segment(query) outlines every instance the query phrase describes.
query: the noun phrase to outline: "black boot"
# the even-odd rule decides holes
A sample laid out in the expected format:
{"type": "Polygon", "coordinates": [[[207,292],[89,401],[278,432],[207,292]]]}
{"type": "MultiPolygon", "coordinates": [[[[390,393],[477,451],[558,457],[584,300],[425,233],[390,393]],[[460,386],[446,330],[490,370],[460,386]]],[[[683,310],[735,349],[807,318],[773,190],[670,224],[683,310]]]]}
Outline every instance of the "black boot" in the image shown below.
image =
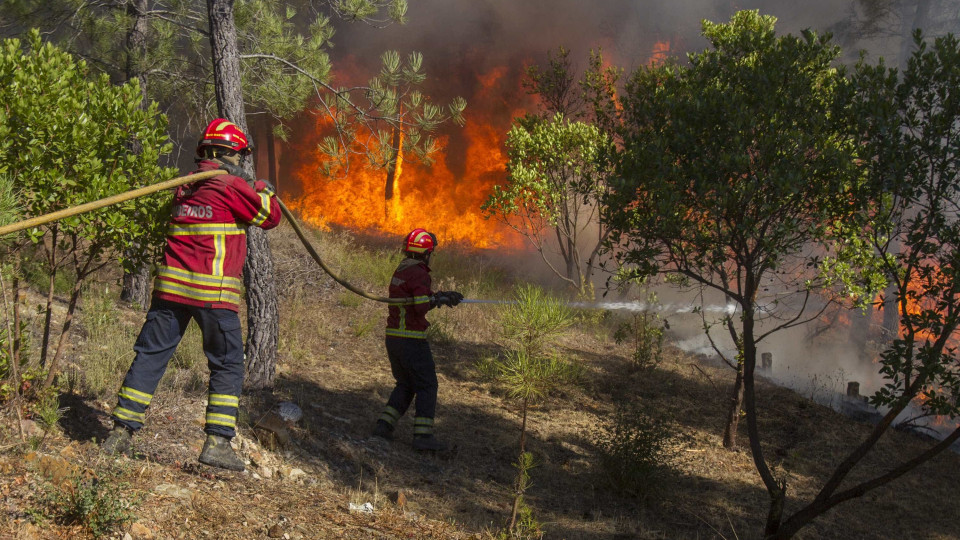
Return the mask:
{"type": "Polygon", "coordinates": [[[133,457],[132,438],[132,432],[124,426],[117,424],[110,432],[108,436],[100,446],[101,452],[111,455],[124,455],[128,457],[133,457]]]}
{"type": "Polygon", "coordinates": [[[394,428],[386,422],[382,420],[378,420],[374,429],[371,436],[382,438],[388,441],[393,441],[393,432],[394,428]]]}
{"type": "Polygon", "coordinates": [[[413,439],[412,445],[414,449],[422,451],[444,451],[448,449],[448,445],[445,443],[437,439],[432,435],[420,436],[413,439]]]}
{"type": "Polygon", "coordinates": [[[236,455],[230,443],[230,440],[225,437],[208,433],[203,449],[198,459],[202,463],[215,467],[237,471],[241,471],[245,470],[245,465],[236,455]]]}

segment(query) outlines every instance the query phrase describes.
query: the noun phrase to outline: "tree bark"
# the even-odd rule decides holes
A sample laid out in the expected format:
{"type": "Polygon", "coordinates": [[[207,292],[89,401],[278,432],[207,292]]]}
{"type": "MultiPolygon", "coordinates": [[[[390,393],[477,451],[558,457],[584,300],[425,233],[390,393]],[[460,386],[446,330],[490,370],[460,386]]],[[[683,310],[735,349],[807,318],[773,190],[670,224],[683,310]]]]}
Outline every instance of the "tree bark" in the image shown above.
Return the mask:
{"type": "MultiPolygon", "coordinates": [[[[127,54],[125,69],[125,76],[127,81],[138,80],[141,92],[140,108],[144,110],[148,107],[147,86],[147,79],[142,67],[142,60],[146,53],[146,40],[148,0],[133,0],[127,7],[127,11],[134,19],[126,40],[127,54]]],[[[144,261],[131,271],[124,270],[120,300],[145,310],[149,303],[150,291],[150,265],[149,261],[144,261]]],[[[142,146],[138,140],[131,140],[129,146],[131,153],[138,154],[142,152],[142,146]]],[[[139,243],[129,247],[128,254],[134,256],[142,249],[139,243]]]]}
{"type": "Polygon", "coordinates": [[[734,387],[731,393],[727,419],[723,436],[723,447],[729,449],[734,449],[737,445],[737,435],[744,393],[743,376],[743,363],[741,359],[737,366],[737,370],[734,387]]]}
{"type": "Polygon", "coordinates": [[[47,367],[47,360],[49,341],[52,322],[52,313],[57,269],[56,254],[59,230],[56,224],[53,224],[51,233],[52,237],[50,251],[48,255],[49,271],[49,277],[48,288],[44,318],[44,324],[40,352],[40,365],[45,368],[47,367]]]}
{"type": "Polygon", "coordinates": [[[266,139],[268,166],[267,172],[269,180],[271,181],[278,196],[280,192],[280,181],[278,177],[276,149],[276,142],[273,129],[274,127],[272,117],[268,116],[264,123],[266,127],[266,139]]]}
{"type": "MultiPolygon", "coordinates": [[[[246,382],[250,388],[263,388],[272,386],[275,375],[279,321],[276,287],[270,250],[265,231],[257,227],[250,227],[247,233],[247,256],[244,268],[244,281],[247,297],[246,382]]],[[[244,109],[240,69],[240,61],[233,7],[234,0],[207,0],[216,99],[220,115],[233,122],[245,133],[249,134],[244,109]]],[[[254,170],[250,159],[243,159],[242,167],[253,176],[254,170]]]]}

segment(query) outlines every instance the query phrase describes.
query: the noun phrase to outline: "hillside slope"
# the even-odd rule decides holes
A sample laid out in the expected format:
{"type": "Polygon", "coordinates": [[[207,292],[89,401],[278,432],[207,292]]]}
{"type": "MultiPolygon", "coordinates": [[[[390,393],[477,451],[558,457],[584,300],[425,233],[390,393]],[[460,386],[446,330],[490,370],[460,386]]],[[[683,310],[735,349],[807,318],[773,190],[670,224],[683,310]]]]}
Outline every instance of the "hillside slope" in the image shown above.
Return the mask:
{"type": "MultiPolygon", "coordinates": [[[[56,429],[44,437],[33,422],[24,422],[29,442],[21,442],[14,408],[3,408],[0,443],[0,538],[84,538],[92,535],[88,527],[62,524],[62,514],[44,503],[44,494],[90,493],[99,485],[101,500],[136,497],[135,518],[109,537],[192,539],[303,538],[488,538],[496,535],[509,517],[520,421],[517,405],[477,370],[477,362],[498,353],[495,305],[468,305],[433,312],[433,348],[441,381],[436,432],[454,447],[441,455],[418,454],[410,447],[411,415],[403,419],[392,444],[368,436],[393,384],[382,343],[384,307],[346,293],[315,268],[286,226],[271,235],[281,290],[281,362],[273,393],[249,393],[242,398],[244,427],[234,444],[250,463],[245,474],[220,471],[198,464],[205,395],[202,362],[185,355],[174,363],[150,410],[146,428],[137,436],[137,459],[100,457],[95,444],[107,434],[113,391],[84,391],[86,356],[96,340],[90,328],[80,328],[69,364],[77,383],[59,398],[64,411],[56,429]],[[252,426],[282,400],[297,403],[304,413],[283,445],[252,426]],[[71,492],[70,477],[98,477],[99,482],[71,492]]],[[[548,539],[683,538],[758,538],[766,512],[766,494],[747,452],[721,449],[721,431],[731,372],[705,357],[694,357],[669,348],[658,368],[630,369],[630,348],[614,343],[615,316],[588,314],[562,339],[563,354],[583,367],[579,381],[537,405],[529,419],[529,448],[537,459],[527,500],[548,539]],[[597,432],[625,402],[664,422],[673,436],[670,465],[642,499],[619,496],[609,489],[598,462],[597,432]]],[[[800,533],[799,538],[960,539],[960,456],[951,453],[886,487],[842,505],[800,533]]],[[[837,461],[870,429],[792,392],[760,381],[758,394],[765,448],[789,479],[788,513],[810,498],[837,461]]],[[[476,254],[452,249],[438,253],[434,274],[438,289],[458,289],[475,298],[509,295],[510,273],[476,254]]],[[[354,281],[376,293],[383,290],[396,256],[375,246],[349,251],[344,236],[327,233],[319,236],[324,256],[354,281]]],[[[863,470],[882,470],[887,461],[914,455],[928,443],[907,434],[892,433],[863,470]]],[[[143,314],[124,310],[114,323],[129,335],[139,329],[143,314]]],[[[189,338],[180,349],[200,347],[189,338]]],[[[118,385],[124,366],[114,374],[118,385]]]]}

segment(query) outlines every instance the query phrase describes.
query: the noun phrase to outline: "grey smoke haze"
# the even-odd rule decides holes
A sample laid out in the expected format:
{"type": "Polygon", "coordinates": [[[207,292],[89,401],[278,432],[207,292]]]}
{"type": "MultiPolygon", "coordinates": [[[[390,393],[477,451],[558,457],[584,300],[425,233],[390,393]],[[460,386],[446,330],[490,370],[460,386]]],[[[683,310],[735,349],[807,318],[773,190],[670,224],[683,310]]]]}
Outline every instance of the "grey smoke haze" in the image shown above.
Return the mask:
{"type": "Polygon", "coordinates": [[[856,1],[811,0],[803,2],[785,0],[749,1],[709,0],[651,1],[633,0],[411,0],[408,24],[377,28],[356,24],[340,24],[335,39],[335,56],[348,55],[363,63],[376,67],[378,54],[385,49],[424,52],[429,74],[447,84],[465,61],[478,70],[521,62],[542,62],[548,51],[563,46],[572,51],[572,59],[583,60],[591,49],[602,47],[613,63],[629,70],[645,64],[656,41],[670,41],[675,55],[701,49],[706,45],[700,35],[701,20],[726,21],[739,9],[755,9],[778,18],[778,32],[795,34],[808,27],[821,32],[834,28],[853,14],[856,1]]]}

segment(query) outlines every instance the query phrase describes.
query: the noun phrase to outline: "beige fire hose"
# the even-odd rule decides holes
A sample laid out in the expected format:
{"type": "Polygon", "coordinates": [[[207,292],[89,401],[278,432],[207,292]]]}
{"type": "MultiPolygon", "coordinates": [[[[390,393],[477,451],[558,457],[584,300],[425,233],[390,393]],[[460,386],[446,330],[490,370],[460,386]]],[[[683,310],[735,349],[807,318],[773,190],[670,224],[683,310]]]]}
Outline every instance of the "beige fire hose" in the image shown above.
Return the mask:
{"type": "MultiPolygon", "coordinates": [[[[69,217],[88,212],[175,187],[229,173],[221,170],[214,170],[183,176],[149,186],[143,187],[105,198],[0,227],[0,236],[45,224],[69,217]]],[[[409,298],[390,298],[372,295],[345,281],[326,265],[314,248],[297,221],[281,200],[277,198],[282,213],[290,223],[303,245],[311,256],[329,276],[339,284],[358,295],[371,300],[386,303],[402,304],[409,303],[409,298]]]]}

